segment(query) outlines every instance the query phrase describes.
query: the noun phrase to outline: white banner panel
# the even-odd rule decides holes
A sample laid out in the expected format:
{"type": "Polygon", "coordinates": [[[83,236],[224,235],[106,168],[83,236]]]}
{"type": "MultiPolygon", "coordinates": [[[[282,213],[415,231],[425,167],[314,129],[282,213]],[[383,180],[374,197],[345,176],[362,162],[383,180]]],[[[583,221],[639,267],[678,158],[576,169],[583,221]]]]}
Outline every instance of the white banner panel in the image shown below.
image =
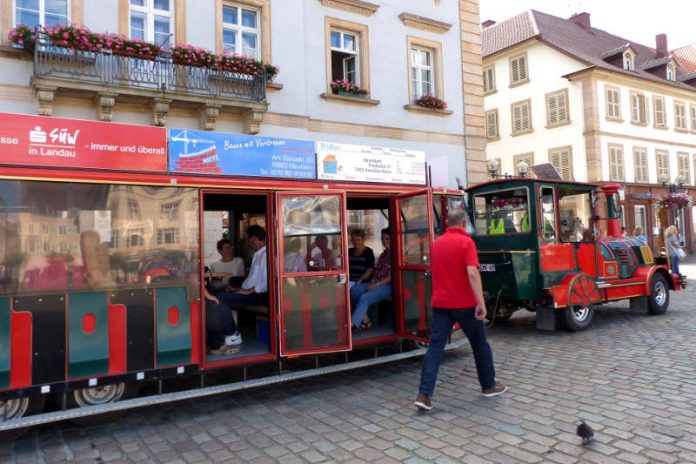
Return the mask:
{"type": "Polygon", "coordinates": [[[424,185],[426,184],[425,152],[421,151],[326,142],[317,142],[317,173],[319,179],[328,180],[373,182],[424,185]]]}

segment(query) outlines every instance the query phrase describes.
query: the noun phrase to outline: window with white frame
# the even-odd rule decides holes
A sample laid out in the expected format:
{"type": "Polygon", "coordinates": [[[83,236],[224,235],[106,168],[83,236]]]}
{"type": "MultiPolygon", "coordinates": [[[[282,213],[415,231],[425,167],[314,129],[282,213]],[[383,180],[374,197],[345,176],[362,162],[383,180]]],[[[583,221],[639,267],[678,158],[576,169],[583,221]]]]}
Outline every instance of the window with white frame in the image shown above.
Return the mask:
{"type": "Polygon", "coordinates": [[[689,154],[685,152],[677,152],[678,168],[678,175],[683,177],[685,184],[691,184],[690,165],[689,154]]]}
{"type": "Polygon", "coordinates": [[[654,128],[666,128],[666,120],[665,101],[663,97],[657,96],[653,96],[654,122],[654,128]]]}
{"type": "Polygon", "coordinates": [[[570,122],[568,110],[568,93],[567,89],[547,94],[546,95],[547,126],[551,127],[565,124],[570,122]]]}
{"type": "Polygon", "coordinates": [[[669,63],[666,69],[666,76],[667,80],[673,81],[676,80],[676,68],[674,63],[669,63]]]}
{"type": "Polygon", "coordinates": [[[657,180],[665,176],[668,178],[670,177],[669,158],[669,152],[665,150],[656,150],[656,151],[657,180]]]}
{"type": "Polygon", "coordinates": [[[625,70],[634,70],[635,68],[635,57],[633,53],[629,50],[626,50],[623,55],[623,66],[625,70]]]}
{"type": "Polygon", "coordinates": [[[498,116],[498,110],[494,109],[485,112],[486,128],[487,139],[499,139],[498,116]]]}
{"type": "Polygon", "coordinates": [[[424,95],[435,95],[434,70],[434,55],[433,50],[412,46],[410,50],[411,61],[412,95],[413,101],[424,95]]]}
{"type": "Polygon", "coordinates": [[[606,89],[606,104],[607,118],[617,119],[621,119],[621,111],[620,90],[619,88],[607,86],[606,89]]]}
{"type": "Polygon", "coordinates": [[[231,3],[223,5],[222,17],[223,25],[222,32],[223,50],[232,53],[240,54],[258,59],[261,59],[260,46],[260,13],[258,10],[231,3]]]}
{"type": "Polygon", "coordinates": [[[684,102],[676,101],[675,100],[674,104],[675,129],[678,130],[684,130],[684,131],[688,129],[687,123],[686,112],[686,105],[684,102]]]}
{"type": "Polygon", "coordinates": [[[647,124],[647,116],[646,99],[644,94],[635,92],[631,92],[631,119],[632,123],[641,124],[647,124]]]}
{"type": "Polygon", "coordinates": [[[136,200],[128,200],[128,219],[141,219],[139,204],[136,200]]]}
{"type": "Polygon", "coordinates": [[[647,149],[644,147],[634,147],[633,150],[634,170],[635,182],[640,183],[647,183],[649,180],[648,162],[647,153],[647,149]]]}
{"type": "Polygon", "coordinates": [[[513,103],[511,106],[512,126],[512,135],[516,135],[526,133],[532,131],[531,116],[531,100],[525,100],[525,101],[513,103]]]}
{"type": "Polygon", "coordinates": [[[152,42],[168,48],[175,43],[173,36],[173,9],[172,0],[130,0],[129,22],[129,31],[130,37],[152,42]]]}
{"type": "Polygon", "coordinates": [[[692,132],[696,132],[696,105],[692,104],[689,106],[690,114],[690,120],[691,130],[692,132]]]}
{"type": "Polygon", "coordinates": [[[34,27],[41,25],[46,26],[52,26],[60,24],[69,24],[69,0],[15,0],[14,4],[15,8],[14,21],[14,25],[24,25],[34,27]]]}
{"type": "MultiPolygon", "coordinates": [[[[520,175],[519,165],[523,162],[526,163],[528,168],[534,165],[534,152],[529,153],[519,154],[513,156],[514,172],[516,176],[520,175]]],[[[530,172],[532,171],[527,171],[530,172]]]]}
{"type": "Polygon", "coordinates": [[[623,145],[618,145],[610,144],[608,148],[609,154],[610,180],[615,181],[624,181],[624,160],[623,145]]]}
{"type": "Polygon", "coordinates": [[[510,70],[510,85],[513,85],[526,82],[529,78],[528,72],[527,55],[523,55],[510,58],[509,64],[510,70]]]}
{"type": "Polygon", "coordinates": [[[634,205],[634,227],[636,228],[640,227],[645,235],[648,235],[647,213],[645,205],[634,205]]]}
{"type": "Polygon", "coordinates": [[[331,64],[332,80],[346,80],[359,86],[360,84],[359,35],[353,32],[336,30],[332,30],[330,34],[331,48],[331,64]]]}
{"type": "Polygon", "coordinates": [[[494,66],[490,66],[483,69],[483,79],[484,93],[493,93],[496,89],[495,70],[494,66]]]}
{"type": "Polygon", "coordinates": [[[555,148],[549,150],[549,160],[554,166],[564,180],[573,180],[572,163],[572,146],[567,146],[555,148]]]}

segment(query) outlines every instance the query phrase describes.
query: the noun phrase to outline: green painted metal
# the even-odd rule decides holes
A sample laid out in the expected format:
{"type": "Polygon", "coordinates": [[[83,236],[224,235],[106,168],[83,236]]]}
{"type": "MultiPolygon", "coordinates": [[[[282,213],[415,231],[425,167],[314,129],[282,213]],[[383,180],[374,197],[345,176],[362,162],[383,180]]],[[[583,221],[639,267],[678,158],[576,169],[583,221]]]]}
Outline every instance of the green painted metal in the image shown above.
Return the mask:
{"type": "Polygon", "coordinates": [[[69,352],[68,369],[69,378],[78,378],[108,374],[109,352],[108,323],[108,301],[106,292],[88,292],[86,293],[76,293],[68,295],[68,348],[69,352]],[[95,316],[95,329],[90,333],[84,333],[83,328],[83,318],[90,313],[95,316]]]}
{"type": "Polygon", "coordinates": [[[191,350],[192,346],[190,320],[190,309],[186,287],[175,287],[173,288],[158,288],[155,293],[156,303],[157,356],[158,366],[189,364],[191,360],[191,350]],[[169,324],[169,311],[172,307],[177,308],[179,313],[179,319],[176,324],[169,324]]]}
{"type": "Polygon", "coordinates": [[[420,330],[421,318],[421,306],[418,296],[420,287],[423,293],[426,307],[425,306],[426,328],[428,331],[431,327],[432,314],[431,307],[432,283],[431,279],[426,277],[424,271],[403,270],[402,274],[403,278],[403,295],[405,326],[405,331],[408,333],[418,332],[420,330]]]}
{"type": "Polygon", "coordinates": [[[8,297],[0,298],[0,388],[8,388],[10,381],[10,328],[10,302],[8,297]]]}

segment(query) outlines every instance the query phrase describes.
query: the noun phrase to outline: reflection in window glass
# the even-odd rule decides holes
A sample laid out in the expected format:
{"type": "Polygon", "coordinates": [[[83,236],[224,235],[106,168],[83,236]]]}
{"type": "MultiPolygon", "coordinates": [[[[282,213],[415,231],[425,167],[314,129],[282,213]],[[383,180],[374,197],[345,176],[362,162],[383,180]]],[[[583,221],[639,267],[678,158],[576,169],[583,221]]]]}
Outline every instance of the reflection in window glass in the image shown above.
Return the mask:
{"type": "Polygon", "coordinates": [[[427,197],[424,195],[417,196],[405,198],[401,200],[401,220],[403,263],[409,265],[430,265],[430,245],[427,197]]]}
{"type": "Polygon", "coordinates": [[[127,191],[118,186],[41,182],[0,181],[0,286],[5,292],[20,294],[28,292],[80,290],[99,290],[141,287],[149,281],[153,285],[186,286],[192,299],[198,297],[197,274],[199,231],[197,202],[183,200],[197,197],[196,189],[172,187],[150,188],[135,186],[127,191]],[[142,216],[134,218],[128,209],[112,210],[109,205],[137,203],[142,216]],[[165,205],[179,205],[177,223],[161,215],[162,211],[169,211],[165,205]],[[32,234],[31,230],[48,230],[48,234],[40,236],[32,234]],[[187,210],[182,205],[192,205],[187,210]]]}
{"type": "Polygon", "coordinates": [[[297,256],[301,253],[305,260],[305,266],[308,271],[315,271],[334,270],[342,267],[342,237],[340,197],[336,196],[302,196],[284,198],[282,204],[283,229],[284,245],[292,248],[284,250],[294,255],[290,258],[284,259],[286,272],[305,272],[301,270],[293,271],[289,269],[302,269],[297,256]],[[301,251],[297,251],[298,246],[301,251]]]}
{"type": "Polygon", "coordinates": [[[595,239],[592,230],[592,222],[593,212],[592,212],[590,192],[578,192],[577,189],[565,188],[559,188],[560,241],[565,242],[591,242],[595,239]]]}
{"type": "Polygon", "coordinates": [[[487,235],[500,235],[524,233],[530,233],[532,224],[529,212],[528,197],[528,192],[526,188],[490,192],[476,196],[474,200],[475,211],[474,224],[475,234],[480,236],[487,235]]]}

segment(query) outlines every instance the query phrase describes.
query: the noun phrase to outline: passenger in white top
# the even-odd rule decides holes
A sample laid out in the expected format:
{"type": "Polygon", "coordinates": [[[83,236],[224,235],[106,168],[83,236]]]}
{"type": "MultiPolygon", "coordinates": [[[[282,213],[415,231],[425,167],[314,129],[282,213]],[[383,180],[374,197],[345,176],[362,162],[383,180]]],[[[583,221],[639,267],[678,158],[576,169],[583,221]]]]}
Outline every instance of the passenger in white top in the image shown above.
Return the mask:
{"type": "Polygon", "coordinates": [[[239,257],[234,257],[233,252],[233,245],[229,239],[222,239],[217,242],[217,249],[221,256],[220,260],[211,264],[210,269],[213,274],[217,274],[218,280],[212,280],[211,285],[214,290],[223,289],[230,283],[229,280],[232,277],[244,277],[245,268],[243,259],[239,257]]]}

